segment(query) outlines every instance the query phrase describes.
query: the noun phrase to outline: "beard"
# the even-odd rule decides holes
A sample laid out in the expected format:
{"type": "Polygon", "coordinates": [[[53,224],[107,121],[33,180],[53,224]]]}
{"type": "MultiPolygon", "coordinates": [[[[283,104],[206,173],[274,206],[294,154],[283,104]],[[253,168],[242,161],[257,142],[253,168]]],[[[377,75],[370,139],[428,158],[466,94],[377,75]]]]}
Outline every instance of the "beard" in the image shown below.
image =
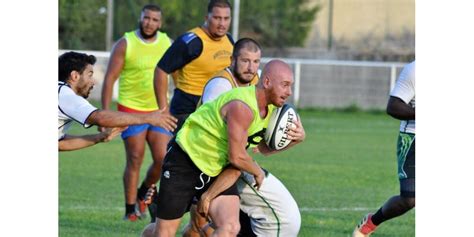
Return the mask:
{"type": "Polygon", "coordinates": [[[85,92],[87,93],[85,93],[81,96],[85,99],[87,99],[89,96],[93,88],[93,86],[92,86],[85,92]]]}
{"type": "Polygon", "coordinates": [[[255,75],[256,74],[252,74],[252,77],[250,79],[246,79],[245,75],[246,77],[248,74],[241,73],[237,72],[234,68],[234,71],[233,69],[235,77],[240,83],[245,84],[250,83],[254,77],[255,75]]]}
{"type": "Polygon", "coordinates": [[[140,21],[139,26],[139,28],[141,36],[145,39],[149,39],[154,37],[159,29],[158,28],[151,34],[146,34],[143,29],[143,27],[140,21]]]}

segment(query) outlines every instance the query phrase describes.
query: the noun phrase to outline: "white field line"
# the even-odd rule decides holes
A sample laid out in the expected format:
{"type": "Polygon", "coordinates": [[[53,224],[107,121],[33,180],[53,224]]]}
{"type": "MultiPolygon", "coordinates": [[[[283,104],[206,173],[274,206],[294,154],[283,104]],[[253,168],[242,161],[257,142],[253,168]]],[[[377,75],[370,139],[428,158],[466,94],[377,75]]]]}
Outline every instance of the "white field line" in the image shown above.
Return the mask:
{"type": "MultiPolygon", "coordinates": [[[[369,211],[374,210],[377,208],[375,207],[339,207],[335,208],[331,207],[300,207],[300,211],[303,212],[337,212],[352,211],[356,212],[363,211],[369,211]]],[[[111,211],[109,210],[116,211],[123,211],[123,207],[113,206],[115,207],[98,206],[86,205],[76,205],[74,206],[60,206],[59,209],[61,211],[69,210],[90,211],[102,211],[106,210],[111,211]]]]}
{"type": "Polygon", "coordinates": [[[336,208],[322,207],[300,207],[300,211],[303,212],[330,212],[349,211],[369,211],[374,210],[377,208],[359,207],[340,207],[336,208]]]}

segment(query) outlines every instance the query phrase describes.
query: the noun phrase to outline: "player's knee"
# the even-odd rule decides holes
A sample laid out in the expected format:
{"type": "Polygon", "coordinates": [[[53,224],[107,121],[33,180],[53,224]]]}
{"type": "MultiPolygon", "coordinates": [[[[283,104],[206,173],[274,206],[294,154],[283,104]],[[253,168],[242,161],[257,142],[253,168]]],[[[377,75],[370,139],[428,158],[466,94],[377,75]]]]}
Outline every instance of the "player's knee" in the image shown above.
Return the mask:
{"type": "Polygon", "coordinates": [[[285,236],[290,236],[288,237],[294,236],[298,236],[299,231],[301,226],[301,217],[299,212],[292,214],[290,219],[289,217],[286,224],[285,222],[284,225],[280,228],[282,229],[282,233],[285,233],[285,236]]]}
{"type": "Polygon", "coordinates": [[[132,161],[130,162],[135,162],[141,160],[144,155],[142,152],[130,152],[129,155],[129,159],[132,161]]]}
{"type": "Polygon", "coordinates": [[[140,154],[140,152],[129,152],[127,156],[127,166],[134,168],[140,168],[143,161],[143,153],[140,154]]]}

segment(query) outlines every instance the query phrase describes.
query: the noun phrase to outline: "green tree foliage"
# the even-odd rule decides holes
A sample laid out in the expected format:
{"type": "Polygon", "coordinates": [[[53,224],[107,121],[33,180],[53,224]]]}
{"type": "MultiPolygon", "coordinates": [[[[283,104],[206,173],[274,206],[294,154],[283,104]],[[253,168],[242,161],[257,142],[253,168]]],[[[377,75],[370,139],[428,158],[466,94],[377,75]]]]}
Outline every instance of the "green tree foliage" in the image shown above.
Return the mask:
{"type": "Polygon", "coordinates": [[[107,0],[59,0],[59,48],[66,49],[105,50],[105,34],[106,8],[107,0]]]}
{"type": "Polygon", "coordinates": [[[154,3],[159,5],[162,10],[162,18],[163,22],[161,30],[167,33],[170,37],[174,39],[188,30],[203,23],[205,15],[207,11],[207,0],[179,0],[156,2],[157,1],[135,0],[115,0],[114,35],[114,40],[118,40],[126,32],[137,28],[140,16],[140,12],[143,6],[149,3],[154,3]]]}
{"type": "MultiPolygon", "coordinates": [[[[307,0],[241,0],[240,13],[239,36],[244,37],[251,37],[257,40],[265,47],[276,47],[281,48],[293,46],[302,46],[319,9],[319,6],[310,6],[307,0]]],[[[106,14],[107,0],[59,0],[59,48],[95,50],[105,50],[105,44],[106,14]]],[[[158,2],[151,1],[160,5],[163,11],[163,25],[162,30],[174,39],[191,28],[201,25],[207,12],[207,0],[174,0],[158,2]]],[[[114,0],[114,18],[113,41],[118,40],[124,33],[137,28],[141,8],[150,1],[142,0],[114,0]]],[[[229,0],[232,5],[234,0],[229,0]]]]}
{"type": "Polygon", "coordinates": [[[282,48],[292,46],[302,46],[309,32],[312,23],[315,18],[317,13],[320,9],[320,5],[312,6],[308,5],[308,0],[270,0],[250,1],[242,0],[241,3],[240,25],[239,29],[241,37],[247,36],[255,39],[264,46],[282,48]]]}

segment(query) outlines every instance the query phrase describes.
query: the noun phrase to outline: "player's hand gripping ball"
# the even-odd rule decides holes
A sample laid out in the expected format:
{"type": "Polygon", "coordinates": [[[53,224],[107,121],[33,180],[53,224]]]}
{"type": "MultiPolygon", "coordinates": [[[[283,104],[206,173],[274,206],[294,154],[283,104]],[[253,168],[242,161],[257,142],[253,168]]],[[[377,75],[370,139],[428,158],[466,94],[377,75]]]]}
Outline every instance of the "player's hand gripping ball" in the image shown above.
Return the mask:
{"type": "Polygon", "coordinates": [[[295,126],[297,126],[293,124],[298,120],[298,115],[294,106],[290,104],[284,104],[283,106],[274,110],[273,111],[269,120],[268,126],[266,129],[264,137],[266,144],[272,149],[276,150],[280,150],[288,146],[291,141],[288,137],[288,132],[290,128],[295,126]]]}

